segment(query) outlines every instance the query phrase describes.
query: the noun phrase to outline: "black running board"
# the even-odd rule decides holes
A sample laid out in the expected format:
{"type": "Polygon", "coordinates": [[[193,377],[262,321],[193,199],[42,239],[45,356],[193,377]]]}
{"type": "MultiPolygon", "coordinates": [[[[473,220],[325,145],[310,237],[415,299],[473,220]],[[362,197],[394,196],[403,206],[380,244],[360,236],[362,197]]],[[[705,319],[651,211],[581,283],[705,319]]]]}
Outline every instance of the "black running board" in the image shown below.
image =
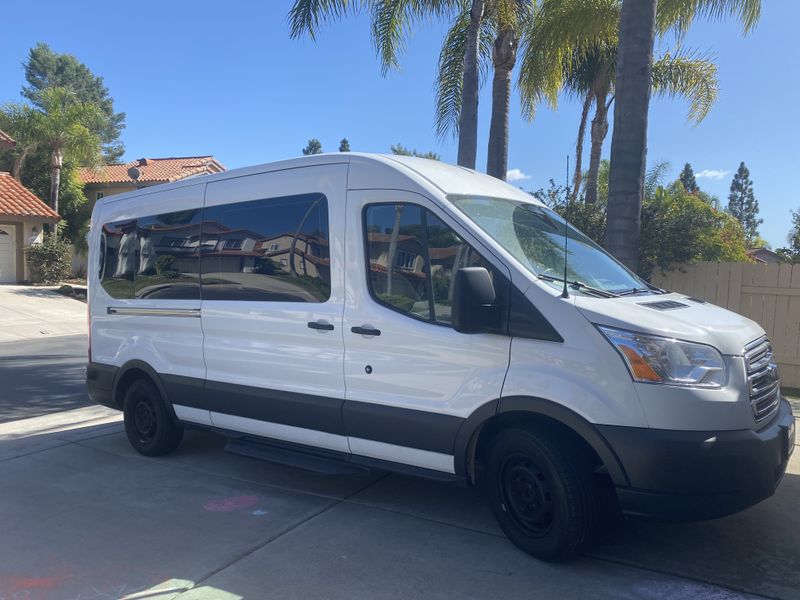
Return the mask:
{"type": "Polygon", "coordinates": [[[370,472],[369,468],[360,466],[340,459],[321,456],[297,450],[274,446],[244,438],[230,439],[225,446],[225,451],[229,453],[303,469],[325,475],[366,475],[370,472]]]}

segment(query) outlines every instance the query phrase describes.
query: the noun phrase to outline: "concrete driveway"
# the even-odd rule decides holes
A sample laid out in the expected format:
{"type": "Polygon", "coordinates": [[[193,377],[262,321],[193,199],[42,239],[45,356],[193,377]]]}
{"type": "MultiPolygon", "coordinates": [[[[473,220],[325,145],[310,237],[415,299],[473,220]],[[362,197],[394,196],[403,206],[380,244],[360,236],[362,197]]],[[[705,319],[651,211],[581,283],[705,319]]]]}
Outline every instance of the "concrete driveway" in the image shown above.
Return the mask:
{"type": "Polygon", "coordinates": [[[66,335],[87,334],[87,320],[86,305],[81,302],[58,294],[47,288],[15,285],[0,285],[0,342],[66,335]]]}
{"type": "Polygon", "coordinates": [[[535,598],[712,598],[718,600],[749,597],[800,598],[800,562],[798,502],[800,498],[800,465],[796,456],[790,474],[775,497],[739,515],[706,523],[674,525],[623,522],[588,556],[560,566],[541,563],[516,550],[499,532],[479,494],[452,485],[375,472],[368,475],[330,477],[226,454],[223,440],[213,434],[190,432],[176,454],[164,459],[146,459],[130,450],[115,413],[92,407],[0,425],[0,598],[51,599],[173,598],[188,599],[337,598],[401,599],[422,598],[528,599],[535,598]]]}
{"type": "Polygon", "coordinates": [[[35,368],[21,370],[14,386],[0,385],[0,398],[20,407],[0,428],[0,600],[110,600],[115,598],[200,600],[277,599],[493,599],[577,598],[649,599],[674,598],[726,600],[755,597],[800,599],[800,451],[795,452],[788,474],[776,496],[736,516],[696,524],[610,523],[605,538],[590,555],[560,566],[541,563],[515,549],[502,535],[478,492],[453,485],[383,473],[331,477],[224,453],[224,439],[210,433],[188,432],[181,447],[171,456],[153,460],[136,454],[126,442],[118,413],[95,405],[81,406],[80,370],[58,368],[64,357],[83,355],[85,348],[78,338],[60,337],[49,340],[51,353],[25,357],[20,342],[0,343],[0,356],[13,356],[15,361],[0,361],[0,382],[6,382],[23,360],[35,361],[35,368]],[[39,401],[28,407],[26,390],[42,384],[39,401]],[[77,408],[65,407],[59,389],[68,386],[77,408]],[[50,370],[59,376],[45,381],[40,375],[50,370]]]}

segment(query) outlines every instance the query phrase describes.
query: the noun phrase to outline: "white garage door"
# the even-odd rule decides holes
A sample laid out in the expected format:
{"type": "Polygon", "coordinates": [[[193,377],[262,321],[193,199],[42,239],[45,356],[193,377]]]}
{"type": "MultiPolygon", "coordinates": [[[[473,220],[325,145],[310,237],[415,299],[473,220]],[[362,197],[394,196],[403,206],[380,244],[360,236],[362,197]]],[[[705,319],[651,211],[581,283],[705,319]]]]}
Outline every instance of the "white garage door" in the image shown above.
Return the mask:
{"type": "Polygon", "coordinates": [[[16,255],[15,232],[15,226],[0,225],[0,283],[16,283],[16,255]]]}

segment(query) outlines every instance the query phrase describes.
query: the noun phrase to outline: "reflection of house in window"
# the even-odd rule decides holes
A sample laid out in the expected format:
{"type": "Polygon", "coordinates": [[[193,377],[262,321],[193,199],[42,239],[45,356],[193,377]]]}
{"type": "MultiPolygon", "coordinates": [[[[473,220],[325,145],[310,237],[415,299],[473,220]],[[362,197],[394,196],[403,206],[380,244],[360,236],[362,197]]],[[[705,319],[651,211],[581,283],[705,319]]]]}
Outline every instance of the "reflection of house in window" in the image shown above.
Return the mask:
{"type": "Polygon", "coordinates": [[[413,269],[416,255],[410,252],[400,249],[398,249],[396,253],[395,263],[395,267],[403,269],[413,269]]]}
{"type": "Polygon", "coordinates": [[[242,238],[234,238],[225,240],[224,245],[224,249],[231,249],[236,250],[241,249],[244,241],[242,238]]]}

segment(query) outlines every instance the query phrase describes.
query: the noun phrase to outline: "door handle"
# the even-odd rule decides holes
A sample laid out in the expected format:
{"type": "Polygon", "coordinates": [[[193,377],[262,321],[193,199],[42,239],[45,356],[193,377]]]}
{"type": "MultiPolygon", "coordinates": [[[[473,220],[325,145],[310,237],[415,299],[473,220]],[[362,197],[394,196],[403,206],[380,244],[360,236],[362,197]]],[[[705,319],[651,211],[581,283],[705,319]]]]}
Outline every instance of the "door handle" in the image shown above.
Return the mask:
{"type": "Polygon", "coordinates": [[[334,325],[329,323],[321,322],[308,322],[307,324],[308,328],[316,330],[325,331],[334,331],[334,325]]]}
{"type": "Polygon", "coordinates": [[[362,335],[371,336],[380,336],[382,332],[378,329],[366,326],[362,326],[360,327],[352,327],[351,332],[362,335]]]}

